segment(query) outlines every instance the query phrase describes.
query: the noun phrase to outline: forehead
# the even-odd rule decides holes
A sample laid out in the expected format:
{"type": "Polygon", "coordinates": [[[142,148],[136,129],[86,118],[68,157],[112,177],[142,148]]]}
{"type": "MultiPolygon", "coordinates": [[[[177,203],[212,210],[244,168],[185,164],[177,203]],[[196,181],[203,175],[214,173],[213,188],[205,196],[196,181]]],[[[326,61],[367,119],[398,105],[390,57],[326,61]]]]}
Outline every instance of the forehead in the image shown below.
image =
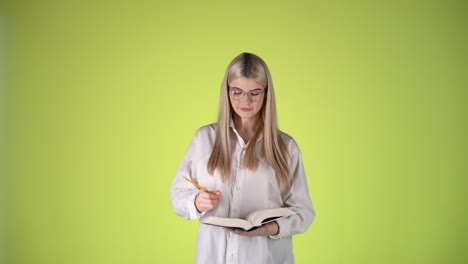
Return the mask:
{"type": "Polygon", "coordinates": [[[253,79],[242,77],[238,77],[240,78],[233,79],[233,80],[229,82],[229,87],[233,88],[237,88],[241,89],[245,91],[251,91],[249,90],[260,89],[264,87],[253,79]]]}

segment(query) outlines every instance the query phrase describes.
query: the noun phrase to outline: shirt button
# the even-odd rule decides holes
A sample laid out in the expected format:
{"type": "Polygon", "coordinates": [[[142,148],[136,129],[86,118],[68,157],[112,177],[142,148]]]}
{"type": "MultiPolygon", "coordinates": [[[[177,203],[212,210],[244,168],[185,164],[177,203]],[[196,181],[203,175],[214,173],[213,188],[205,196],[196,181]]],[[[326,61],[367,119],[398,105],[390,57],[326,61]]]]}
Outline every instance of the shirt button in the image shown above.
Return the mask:
{"type": "Polygon", "coordinates": [[[236,190],[239,191],[240,189],[240,187],[236,187],[236,190]]]}

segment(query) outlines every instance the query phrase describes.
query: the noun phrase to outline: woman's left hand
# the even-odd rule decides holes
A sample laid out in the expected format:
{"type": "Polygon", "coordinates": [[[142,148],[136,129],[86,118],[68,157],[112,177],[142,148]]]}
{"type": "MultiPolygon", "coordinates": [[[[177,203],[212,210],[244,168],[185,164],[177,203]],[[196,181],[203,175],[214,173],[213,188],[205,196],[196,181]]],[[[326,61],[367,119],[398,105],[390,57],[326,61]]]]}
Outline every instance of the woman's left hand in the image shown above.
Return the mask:
{"type": "Polygon", "coordinates": [[[261,226],[261,227],[255,229],[251,231],[244,231],[239,229],[225,228],[225,230],[229,231],[238,235],[250,237],[257,236],[270,236],[277,235],[279,232],[279,228],[278,224],[274,221],[261,226]]]}

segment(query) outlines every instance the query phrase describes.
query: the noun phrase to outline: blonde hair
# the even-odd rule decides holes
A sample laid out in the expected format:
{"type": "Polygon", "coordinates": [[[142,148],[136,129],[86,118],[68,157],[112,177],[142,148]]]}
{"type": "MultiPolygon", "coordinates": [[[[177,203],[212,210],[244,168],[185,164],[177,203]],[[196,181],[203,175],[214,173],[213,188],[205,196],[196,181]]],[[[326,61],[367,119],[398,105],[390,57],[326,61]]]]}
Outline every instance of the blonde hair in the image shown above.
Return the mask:
{"type": "Polygon", "coordinates": [[[277,124],[276,108],[273,85],[271,75],[265,62],[259,57],[250,53],[242,53],[232,60],[227,69],[221,87],[220,102],[216,132],[216,139],[207,166],[208,171],[212,176],[217,169],[223,182],[228,183],[232,183],[231,170],[231,144],[230,121],[234,112],[230,103],[229,96],[229,82],[237,78],[242,77],[252,79],[259,84],[265,87],[266,91],[257,127],[257,131],[249,142],[247,148],[242,166],[251,170],[257,168],[259,161],[259,155],[263,156],[268,164],[274,169],[279,187],[283,188],[289,185],[291,179],[287,159],[287,149],[281,137],[277,124]],[[263,148],[257,146],[257,139],[263,133],[263,148]]]}

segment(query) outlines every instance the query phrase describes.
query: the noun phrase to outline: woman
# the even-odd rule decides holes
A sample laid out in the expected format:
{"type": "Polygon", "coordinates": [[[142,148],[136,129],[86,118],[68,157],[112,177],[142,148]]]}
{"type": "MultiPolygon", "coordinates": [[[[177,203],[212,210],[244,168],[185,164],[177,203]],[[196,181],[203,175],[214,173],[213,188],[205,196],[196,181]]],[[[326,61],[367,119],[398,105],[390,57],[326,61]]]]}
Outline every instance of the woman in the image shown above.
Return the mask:
{"type": "Polygon", "coordinates": [[[260,57],[250,53],[242,53],[229,64],[221,86],[219,114],[217,123],[201,127],[195,134],[175,176],[171,190],[171,202],[175,212],[180,216],[187,219],[197,219],[211,215],[220,217],[241,218],[253,210],[286,207],[296,212],[296,214],[264,225],[249,232],[230,229],[199,223],[195,263],[295,263],[292,247],[292,235],[305,232],[311,224],[315,216],[310,198],[300,151],[295,141],[277,128],[276,110],[272,79],[268,67],[260,57]],[[201,191],[182,178],[186,176],[212,192],[201,191]]]}

